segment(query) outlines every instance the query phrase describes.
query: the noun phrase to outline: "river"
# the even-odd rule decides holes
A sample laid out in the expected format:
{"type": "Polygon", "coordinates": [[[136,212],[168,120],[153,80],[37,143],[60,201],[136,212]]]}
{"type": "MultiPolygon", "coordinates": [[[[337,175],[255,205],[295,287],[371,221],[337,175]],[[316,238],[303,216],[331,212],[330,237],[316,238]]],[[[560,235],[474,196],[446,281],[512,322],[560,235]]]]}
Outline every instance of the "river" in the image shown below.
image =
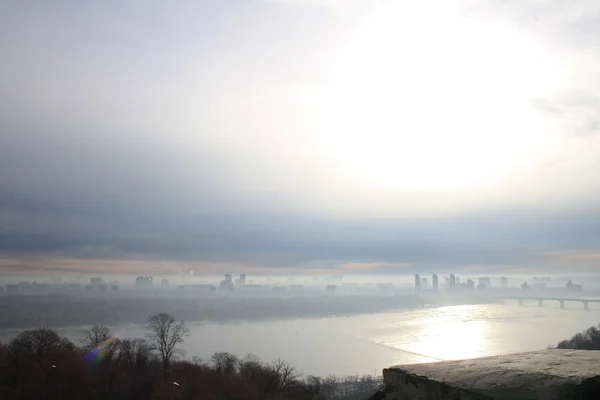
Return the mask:
{"type": "MultiPolygon", "coordinates": [[[[341,317],[217,323],[189,323],[190,335],[183,345],[188,357],[197,356],[205,358],[218,351],[226,351],[241,356],[251,352],[264,360],[282,358],[298,368],[302,373],[322,376],[333,374],[380,374],[383,368],[390,365],[467,358],[543,349],[559,341],[600,322],[600,305],[586,312],[574,303],[569,309],[560,309],[549,304],[545,307],[508,305],[466,305],[413,310],[402,310],[380,313],[341,317]]],[[[144,336],[144,328],[140,326],[113,327],[116,335],[123,338],[144,336]]],[[[81,329],[60,329],[62,334],[74,340],[79,338],[81,329]]],[[[15,332],[3,331],[0,336],[4,340],[15,332]]]]}

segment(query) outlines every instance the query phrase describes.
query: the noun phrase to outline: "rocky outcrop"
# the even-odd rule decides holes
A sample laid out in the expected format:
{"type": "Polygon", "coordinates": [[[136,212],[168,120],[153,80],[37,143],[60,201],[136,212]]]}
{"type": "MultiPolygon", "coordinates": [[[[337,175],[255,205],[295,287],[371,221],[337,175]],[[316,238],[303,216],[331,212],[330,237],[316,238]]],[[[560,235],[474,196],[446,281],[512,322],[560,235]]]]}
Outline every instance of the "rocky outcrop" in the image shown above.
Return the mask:
{"type": "Polygon", "coordinates": [[[376,400],[486,400],[492,399],[511,400],[600,399],[600,351],[570,350],[551,349],[542,351],[465,360],[397,366],[385,369],[383,373],[385,387],[376,400]]]}

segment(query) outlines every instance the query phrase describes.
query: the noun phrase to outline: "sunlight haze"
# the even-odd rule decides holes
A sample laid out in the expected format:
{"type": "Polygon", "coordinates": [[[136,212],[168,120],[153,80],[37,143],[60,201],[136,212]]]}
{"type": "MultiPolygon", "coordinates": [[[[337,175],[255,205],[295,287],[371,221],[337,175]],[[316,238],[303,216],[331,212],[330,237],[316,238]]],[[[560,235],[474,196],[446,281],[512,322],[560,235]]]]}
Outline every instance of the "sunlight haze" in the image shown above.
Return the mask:
{"type": "MultiPolygon", "coordinates": [[[[585,15],[597,15],[600,6],[591,0],[568,4],[559,0],[512,2],[435,1],[235,0],[191,2],[108,2],[72,5],[37,2],[35,8],[16,1],[1,5],[0,21],[1,47],[8,62],[0,66],[0,168],[2,232],[20,244],[3,250],[8,263],[21,263],[27,249],[36,249],[36,257],[72,256],[85,247],[85,259],[157,259],[234,262],[241,258],[257,267],[267,259],[299,268],[312,261],[421,263],[420,247],[449,247],[441,232],[472,232],[458,240],[468,247],[490,235],[491,246],[514,254],[531,253],[544,263],[550,250],[597,252],[600,239],[585,220],[597,225],[599,123],[597,30],[585,15]],[[523,219],[530,221],[526,240],[519,240],[518,226],[503,222],[523,219]],[[318,242],[335,236],[339,247],[320,253],[318,242]],[[354,241],[342,239],[350,229],[366,251],[353,254],[354,241]],[[56,245],[38,245],[41,234],[54,236],[56,245]],[[389,236],[389,240],[373,244],[375,235],[389,236]],[[291,249],[289,243],[305,243],[291,249]]],[[[479,262],[520,267],[532,264],[520,256],[494,260],[485,255],[479,262]]],[[[457,256],[456,265],[472,263],[457,256]]]]}

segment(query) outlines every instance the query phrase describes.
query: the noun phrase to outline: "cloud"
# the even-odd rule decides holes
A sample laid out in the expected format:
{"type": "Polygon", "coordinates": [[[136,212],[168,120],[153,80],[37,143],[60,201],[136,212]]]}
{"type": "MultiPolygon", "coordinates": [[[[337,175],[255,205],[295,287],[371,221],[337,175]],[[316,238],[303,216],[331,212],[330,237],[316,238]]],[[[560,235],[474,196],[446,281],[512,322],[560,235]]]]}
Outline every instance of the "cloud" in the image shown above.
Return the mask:
{"type": "Polygon", "coordinates": [[[447,271],[459,268],[539,268],[549,250],[596,252],[600,245],[597,208],[600,137],[597,65],[597,2],[529,1],[492,1],[459,10],[448,2],[405,3],[320,0],[265,2],[102,3],[63,8],[40,1],[40,10],[17,3],[0,5],[0,48],[8,62],[0,65],[0,253],[7,259],[4,274],[27,270],[127,271],[137,273],[147,267],[162,271],[169,265],[221,273],[228,268],[267,271],[411,272],[425,268],[447,271]],[[482,183],[446,190],[446,185],[482,170],[489,171],[482,183]],[[486,165],[492,158],[498,166],[515,163],[507,176],[486,165]],[[522,161],[517,160],[522,148],[532,149],[522,161]],[[432,189],[420,184],[428,180],[439,184],[432,189]]]}
{"type": "Polygon", "coordinates": [[[291,5],[298,6],[305,6],[337,9],[352,8],[365,1],[359,0],[261,0],[268,3],[281,4],[291,5]]]}
{"type": "Polygon", "coordinates": [[[277,267],[244,263],[198,262],[189,262],[162,260],[117,260],[70,258],[53,258],[49,257],[39,258],[30,257],[25,259],[0,258],[0,273],[7,275],[45,275],[58,273],[73,277],[82,275],[86,276],[91,273],[115,276],[124,274],[139,275],[173,275],[187,278],[189,271],[194,271],[197,276],[220,276],[233,273],[245,273],[255,275],[280,275],[281,273],[297,275],[332,275],[343,274],[352,275],[377,272],[394,272],[382,270],[356,271],[353,267],[338,266],[325,268],[321,267],[299,266],[293,269],[284,271],[277,267]]]}
{"type": "Polygon", "coordinates": [[[600,5],[595,0],[581,0],[574,2],[566,0],[521,1],[517,0],[492,0],[494,1],[478,2],[467,1],[463,2],[464,9],[473,15],[484,15],[490,17],[501,16],[537,33],[541,37],[550,42],[555,46],[557,45],[571,49],[593,48],[597,42],[600,32],[597,22],[600,18],[600,5]]]}
{"type": "Polygon", "coordinates": [[[572,127],[572,134],[578,136],[585,136],[598,134],[600,131],[600,97],[589,91],[574,91],[558,95],[553,99],[542,99],[535,101],[536,106],[545,112],[556,118],[560,119],[564,124],[566,120],[572,127]]]}

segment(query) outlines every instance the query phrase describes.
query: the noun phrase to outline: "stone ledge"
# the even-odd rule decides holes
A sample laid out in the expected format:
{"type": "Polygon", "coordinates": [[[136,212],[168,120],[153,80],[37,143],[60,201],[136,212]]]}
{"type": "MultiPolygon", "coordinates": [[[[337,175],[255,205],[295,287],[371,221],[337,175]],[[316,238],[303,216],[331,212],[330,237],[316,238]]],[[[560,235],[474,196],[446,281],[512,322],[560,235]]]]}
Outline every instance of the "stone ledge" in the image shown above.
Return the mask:
{"type": "Polygon", "coordinates": [[[386,395],[385,400],[468,400],[506,399],[515,400],[544,399],[600,399],[600,351],[572,350],[551,349],[540,351],[475,359],[397,366],[384,369],[383,374],[386,395]]]}

